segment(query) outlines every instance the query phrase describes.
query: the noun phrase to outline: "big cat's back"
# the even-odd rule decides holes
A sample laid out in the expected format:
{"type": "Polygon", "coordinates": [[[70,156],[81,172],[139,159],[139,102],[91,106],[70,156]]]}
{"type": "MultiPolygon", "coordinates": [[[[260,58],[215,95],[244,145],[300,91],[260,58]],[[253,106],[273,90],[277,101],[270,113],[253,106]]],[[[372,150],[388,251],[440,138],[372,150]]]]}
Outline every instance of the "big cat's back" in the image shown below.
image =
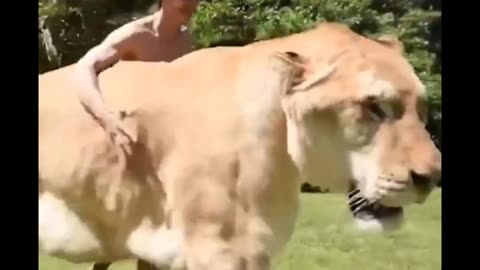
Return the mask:
{"type": "MultiPolygon", "coordinates": [[[[139,92],[148,90],[153,82],[149,78],[159,78],[155,75],[156,67],[162,63],[136,62],[125,62],[121,61],[112,67],[99,74],[98,79],[101,92],[108,105],[113,106],[126,106],[125,101],[134,98],[135,92],[139,92]]],[[[70,65],[44,73],[39,75],[39,113],[41,114],[43,109],[56,110],[61,110],[65,109],[72,110],[78,109],[85,110],[81,107],[79,98],[77,94],[78,87],[82,87],[81,81],[75,78],[75,65],[70,65]]]]}
{"type": "Polygon", "coordinates": [[[72,91],[67,91],[68,85],[68,81],[72,74],[74,69],[74,65],[70,65],[64,67],[41,74],[39,74],[38,80],[39,107],[49,104],[53,104],[61,102],[64,103],[73,100],[72,91]]]}
{"type": "MultiPolygon", "coordinates": [[[[234,96],[232,93],[237,71],[242,58],[237,49],[231,48],[213,48],[193,52],[171,63],[161,62],[121,61],[100,73],[98,77],[100,89],[107,105],[112,111],[126,110],[130,111],[139,108],[161,108],[170,110],[183,107],[203,107],[232,105],[234,96]]],[[[80,81],[75,80],[74,65],[71,65],[39,75],[39,114],[43,115],[47,112],[55,114],[67,114],[71,117],[89,117],[80,103],[76,88],[82,86],[80,81]]]]}
{"type": "MultiPolygon", "coordinates": [[[[236,69],[236,63],[242,58],[236,53],[238,48],[230,47],[219,47],[199,50],[186,55],[170,63],[162,62],[120,61],[111,67],[98,74],[99,87],[107,103],[112,106],[116,106],[120,99],[134,99],[153,98],[157,95],[167,98],[180,94],[194,95],[199,94],[195,86],[201,84],[218,85],[234,74],[236,69]],[[218,69],[223,70],[223,77],[211,76],[218,73],[218,69]]],[[[39,105],[62,102],[64,106],[71,106],[79,102],[75,87],[81,87],[81,82],[76,82],[74,76],[75,64],[53,70],[39,75],[39,105]]]]}

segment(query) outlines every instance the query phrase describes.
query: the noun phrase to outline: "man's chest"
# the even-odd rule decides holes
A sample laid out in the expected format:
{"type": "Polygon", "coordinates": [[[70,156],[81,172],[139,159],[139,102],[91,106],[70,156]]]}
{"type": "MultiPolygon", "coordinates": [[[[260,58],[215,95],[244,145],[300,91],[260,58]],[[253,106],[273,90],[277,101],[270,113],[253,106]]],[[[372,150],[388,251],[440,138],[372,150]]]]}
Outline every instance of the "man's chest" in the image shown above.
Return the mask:
{"type": "Polygon", "coordinates": [[[190,52],[193,48],[193,39],[188,32],[181,32],[183,33],[176,38],[171,40],[166,41],[154,36],[146,38],[137,44],[130,54],[127,53],[123,59],[124,60],[152,61],[163,61],[170,62],[190,52]]]}

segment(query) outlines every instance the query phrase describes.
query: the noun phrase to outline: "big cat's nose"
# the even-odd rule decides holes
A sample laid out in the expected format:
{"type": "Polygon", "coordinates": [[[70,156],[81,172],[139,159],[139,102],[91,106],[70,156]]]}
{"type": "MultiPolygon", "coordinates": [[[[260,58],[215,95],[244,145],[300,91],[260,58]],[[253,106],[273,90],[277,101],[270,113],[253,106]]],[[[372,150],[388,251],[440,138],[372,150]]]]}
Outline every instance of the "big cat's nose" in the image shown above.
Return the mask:
{"type": "Polygon", "coordinates": [[[411,171],[410,174],[413,184],[416,188],[423,191],[423,190],[427,191],[429,189],[433,186],[437,184],[441,177],[441,170],[436,168],[434,168],[428,172],[422,173],[418,173],[414,171],[411,171]]]}
{"type": "Polygon", "coordinates": [[[420,191],[429,189],[436,185],[441,178],[441,154],[436,148],[435,151],[431,151],[431,155],[427,155],[425,159],[418,159],[417,166],[413,166],[410,172],[410,175],[414,186],[420,190],[420,191]]]}
{"type": "Polygon", "coordinates": [[[414,172],[411,172],[410,175],[414,186],[419,189],[424,190],[428,189],[431,185],[432,181],[433,182],[428,175],[419,174],[414,172]]]}

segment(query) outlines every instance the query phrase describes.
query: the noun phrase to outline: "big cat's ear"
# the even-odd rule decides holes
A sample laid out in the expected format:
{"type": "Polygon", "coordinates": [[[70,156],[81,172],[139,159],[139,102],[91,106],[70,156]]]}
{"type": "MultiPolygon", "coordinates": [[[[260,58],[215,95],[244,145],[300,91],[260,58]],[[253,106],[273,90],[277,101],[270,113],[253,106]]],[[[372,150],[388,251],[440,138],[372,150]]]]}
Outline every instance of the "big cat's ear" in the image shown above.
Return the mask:
{"type": "Polygon", "coordinates": [[[289,94],[298,91],[306,91],[325,80],[335,71],[335,64],[329,63],[320,67],[315,67],[311,65],[308,60],[300,54],[296,52],[290,51],[285,51],[281,52],[276,52],[272,55],[281,59],[285,62],[287,62],[298,67],[297,72],[299,73],[295,74],[296,78],[293,88],[287,90],[285,94],[289,94]]]}
{"type": "Polygon", "coordinates": [[[283,53],[285,54],[289,57],[293,59],[299,59],[300,57],[300,55],[298,53],[290,51],[287,51],[283,53]]]}
{"type": "Polygon", "coordinates": [[[336,68],[335,64],[330,64],[328,65],[323,67],[319,69],[311,71],[312,73],[311,75],[305,78],[303,82],[302,82],[297,85],[293,86],[291,92],[306,91],[313,87],[314,86],[319,84],[328,79],[329,76],[334,72],[336,68]]]}
{"type": "Polygon", "coordinates": [[[286,51],[280,52],[276,51],[269,55],[273,58],[280,59],[284,62],[294,65],[298,66],[303,64],[305,60],[301,55],[296,52],[290,51],[286,51]]]}
{"type": "Polygon", "coordinates": [[[401,54],[405,53],[404,52],[404,48],[403,44],[396,36],[392,35],[382,35],[374,39],[377,42],[394,50],[401,54]]]}

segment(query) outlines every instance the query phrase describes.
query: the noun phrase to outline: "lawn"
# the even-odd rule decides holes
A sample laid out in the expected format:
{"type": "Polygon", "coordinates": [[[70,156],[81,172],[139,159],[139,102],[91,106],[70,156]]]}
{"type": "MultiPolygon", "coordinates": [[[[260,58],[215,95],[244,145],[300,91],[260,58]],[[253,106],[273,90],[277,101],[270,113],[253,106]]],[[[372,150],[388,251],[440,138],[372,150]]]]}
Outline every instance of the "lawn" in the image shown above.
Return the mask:
{"type": "MultiPolygon", "coordinates": [[[[394,233],[379,235],[362,235],[352,229],[344,197],[336,195],[324,194],[302,194],[302,213],[295,233],[284,252],[275,263],[275,269],[282,270],[310,270],[317,269],[340,270],[441,270],[441,190],[436,190],[424,206],[412,206],[406,209],[407,221],[402,229],[394,233]]],[[[87,270],[88,264],[74,265],[52,258],[39,256],[39,270],[87,270]]],[[[134,270],[132,261],[113,264],[112,270],[134,270]]]]}

